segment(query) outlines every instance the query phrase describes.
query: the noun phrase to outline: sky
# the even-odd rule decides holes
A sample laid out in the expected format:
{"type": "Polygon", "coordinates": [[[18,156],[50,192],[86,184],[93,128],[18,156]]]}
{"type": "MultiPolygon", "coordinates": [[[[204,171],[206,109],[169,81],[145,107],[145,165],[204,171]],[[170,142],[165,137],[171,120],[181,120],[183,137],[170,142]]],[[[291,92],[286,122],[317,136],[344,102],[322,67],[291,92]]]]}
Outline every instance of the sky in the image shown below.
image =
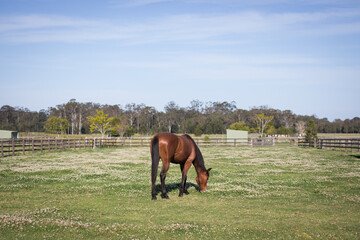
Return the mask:
{"type": "Polygon", "coordinates": [[[124,106],[129,103],[143,103],[160,111],[172,100],[181,107],[189,107],[192,100],[211,102],[235,101],[238,108],[248,110],[256,106],[265,106],[282,110],[290,110],[299,115],[313,115],[331,120],[360,117],[360,0],[354,0],[131,0],[0,0],[0,106],[7,105],[27,108],[33,111],[37,111],[65,103],[72,99],[79,101],[124,106]]]}

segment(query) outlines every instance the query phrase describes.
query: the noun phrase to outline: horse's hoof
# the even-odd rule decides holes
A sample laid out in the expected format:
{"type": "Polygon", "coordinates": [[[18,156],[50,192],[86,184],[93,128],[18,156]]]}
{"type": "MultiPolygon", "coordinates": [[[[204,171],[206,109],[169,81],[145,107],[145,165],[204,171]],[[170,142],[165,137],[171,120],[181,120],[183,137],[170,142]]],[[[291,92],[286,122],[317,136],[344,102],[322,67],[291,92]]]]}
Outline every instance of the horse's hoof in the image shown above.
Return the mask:
{"type": "Polygon", "coordinates": [[[157,198],[158,197],[154,196],[153,195],[152,200],[157,200],[157,198]]]}
{"type": "Polygon", "coordinates": [[[168,195],[167,194],[163,195],[164,194],[161,195],[162,199],[169,199],[168,195]]]}
{"type": "Polygon", "coordinates": [[[189,195],[189,192],[187,190],[183,192],[186,193],[184,194],[189,195]]]}

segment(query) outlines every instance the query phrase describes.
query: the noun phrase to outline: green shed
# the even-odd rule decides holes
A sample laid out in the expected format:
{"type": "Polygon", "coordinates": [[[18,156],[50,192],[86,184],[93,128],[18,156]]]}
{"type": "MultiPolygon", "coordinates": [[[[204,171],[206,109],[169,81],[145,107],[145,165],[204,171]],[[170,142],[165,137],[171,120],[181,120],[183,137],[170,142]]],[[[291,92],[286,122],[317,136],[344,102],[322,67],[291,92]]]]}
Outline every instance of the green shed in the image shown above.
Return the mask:
{"type": "Polygon", "coordinates": [[[237,142],[248,142],[248,131],[236,130],[227,129],[226,132],[227,138],[227,142],[234,142],[234,138],[235,140],[236,138],[237,142]]]}
{"type": "Polygon", "coordinates": [[[0,139],[16,138],[18,137],[18,132],[14,131],[2,130],[0,130],[0,139]]]}

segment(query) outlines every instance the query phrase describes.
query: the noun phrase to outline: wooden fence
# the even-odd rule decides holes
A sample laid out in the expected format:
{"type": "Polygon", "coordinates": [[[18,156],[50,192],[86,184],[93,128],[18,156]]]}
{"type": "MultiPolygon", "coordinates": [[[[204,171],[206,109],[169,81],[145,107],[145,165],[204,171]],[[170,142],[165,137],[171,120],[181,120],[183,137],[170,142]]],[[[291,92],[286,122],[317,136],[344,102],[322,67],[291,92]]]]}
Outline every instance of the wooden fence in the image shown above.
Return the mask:
{"type": "Polygon", "coordinates": [[[319,138],[314,141],[314,142],[310,143],[305,141],[306,140],[299,140],[298,145],[298,146],[303,147],[313,147],[321,149],[341,150],[360,151],[360,138],[319,138]]]}
{"type": "MultiPolygon", "coordinates": [[[[35,152],[47,152],[52,151],[56,152],[71,149],[86,149],[110,147],[149,147],[150,145],[151,137],[134,137],[130,138],[97,138],[61,139],[54,138],[48,139],[26,138],[0,140],[1,157],[19,154],[24,154],[28,152],[34,153],[35,152]]],[[[198,146],[216,146],[220,147],[224,146],[233,147],[249,146],[253,147],[262,146],[275,146],[277,140],[273,138],[250,138],[240,139],[232,138],[234,139],[220,138],[194,138],[194,139],[198,146]]],[[[295,145],[296,141],[291,138],[287,144],[295,145]]]]}
{"type": "MultiPolygon", "coordinates": [[[[149,147],[150,145],[151,137],[133,137],[131,138],[98,138],[60,139],[54,138],[48,139],[26,138],[0,140],[0,145],[1,157],[19,154],[24,154],[27,152],[41,152],[52,151],[56,152],[71,149],[88,149],[110,147],[149,147]]],[[[322,149],[345,150],[360,151],[360,138],[320,138],[312,143],[305,142],[305,139],[291,138],[280,139],[272,138],[258,138],[236,139],[219,138],[193,138],[199,147],[208,146],[227,147],[231,146],[234,147],[249,146],[253,147],[262,146],[272,146],[279,145],[308,147],[310,146],[322,149]]]]}
{"type": "Polygon", "coordinates": [[[0,146],[1,156],[16,155],[14,154],[20,153],[25,154],[26,152],[30,152],[34,153],[36,151],[44,152],[45,151],[59,151],[69,149],[84,149],[88,148],[88,149],[93,147],[93,139],[48,139],[24,138],[22,139],[14,139],[0,140],[0,146]]]}

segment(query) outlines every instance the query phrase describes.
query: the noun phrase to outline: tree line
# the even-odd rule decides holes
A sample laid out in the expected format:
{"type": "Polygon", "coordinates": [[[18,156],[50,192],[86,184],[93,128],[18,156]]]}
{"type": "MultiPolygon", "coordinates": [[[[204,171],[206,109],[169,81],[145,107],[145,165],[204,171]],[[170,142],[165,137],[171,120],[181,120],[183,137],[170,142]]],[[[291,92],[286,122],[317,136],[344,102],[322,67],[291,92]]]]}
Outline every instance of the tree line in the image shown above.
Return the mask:
{"type": "Polygon", "coordinates": [[[57,119],[61,119],[62,131],[57,133],[72,134],[90,134],[90,126],[89,117],[95,116],[101,109],[106,116],[112,120],[113,127],[111,132],[111,136],[131,136],[135,134],[150,135],[160,132],[189,133],[199,136],[203,134],[224,134],[228,128],[247,130],[251,133],[260,133],[260,122],[267,120],[266,125],[261,129],[262,133],[272,135],[291,135],[304,134],[308,121],[313,120],[319,133],[360,133],[360,117],[343,120],[337,119],[331,122],[326,118],[321,119],[314,116],[298,115],[289,110],[280,110],[264,106],[254,107],[249,110],[238,109],[235,102],[202,102],[198,100],[191,101],[190,106],[182,107],[172,101],[166,104],[163,111],[157,111],[154,107],[143,104],[129,103],[124,106],[118,105],[103,105],[90,102],[82,103],[72,99],[66,103],[51,107],[46,110],[32,111],[26,108],[14,107],[7,105],[2,106],[0,110],[0,129],[24,132],[42,132],[49,131],[49,126],[57,119]]]}

